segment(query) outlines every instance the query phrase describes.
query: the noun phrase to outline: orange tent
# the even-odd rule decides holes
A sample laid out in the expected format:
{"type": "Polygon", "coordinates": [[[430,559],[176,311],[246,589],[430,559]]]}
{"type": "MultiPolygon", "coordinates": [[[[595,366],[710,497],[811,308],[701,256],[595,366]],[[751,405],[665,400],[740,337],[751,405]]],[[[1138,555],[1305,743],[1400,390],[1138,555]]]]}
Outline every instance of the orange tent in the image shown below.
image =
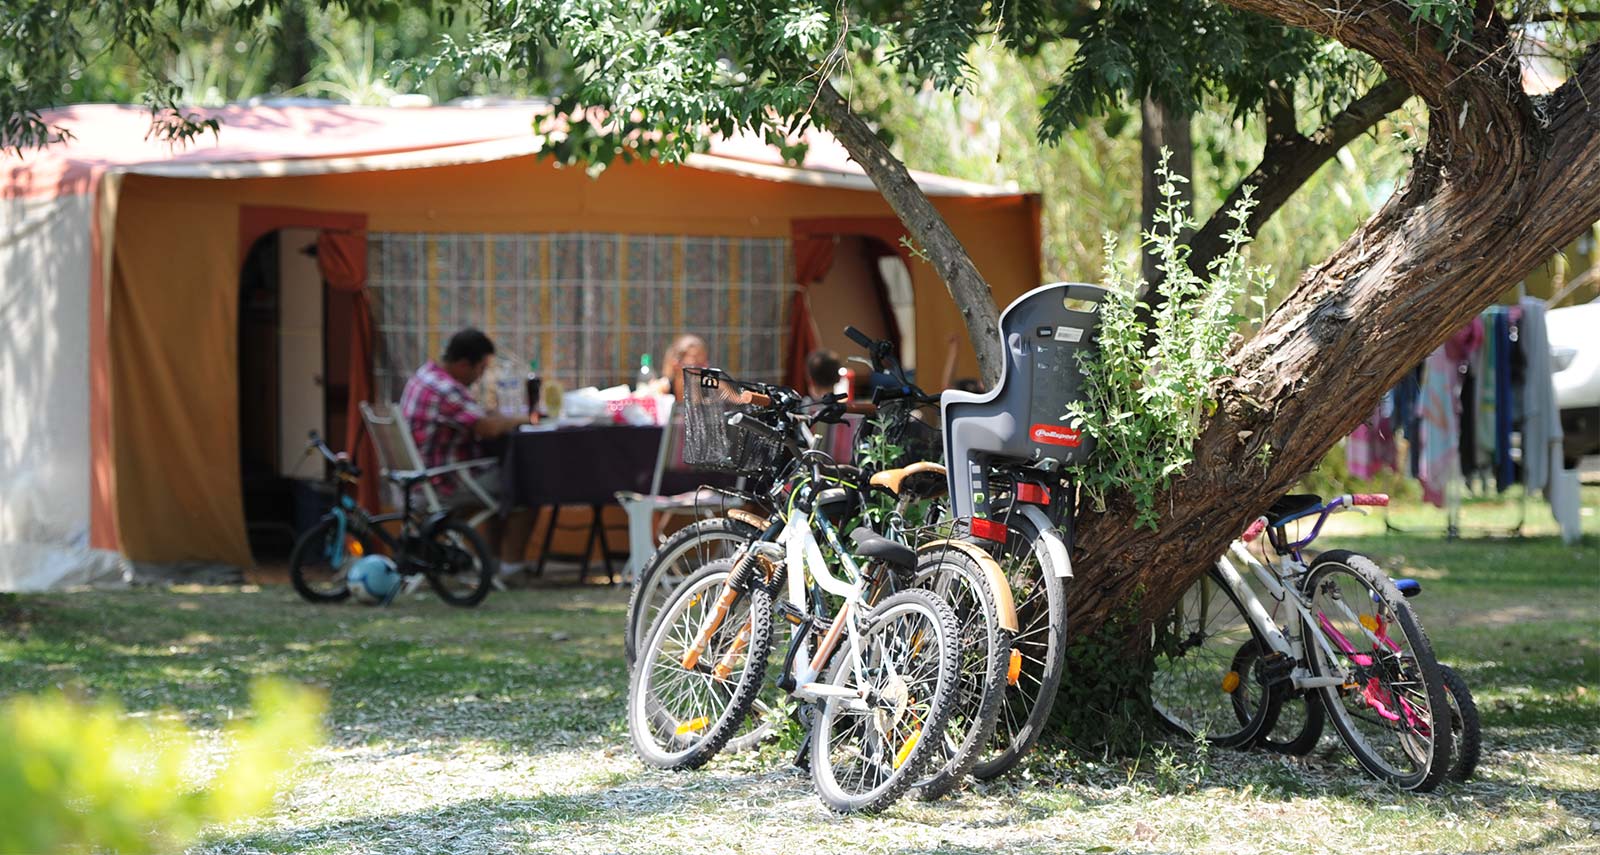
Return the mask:
{"type": "MultiPolygon", "coordinates": [[[[665,247],[655,262],[662,298],[641,310],[652,323],[696,325],[697,299],[710,294],[720,317],[732,318],[747,287],[696,292],[697,246],[738,281],[762,258],[767,279],[784,276],[775,323],[745,331],[755,342],[732,345],[752,373],[793,371],[792,358],[816,340],[851,353],[830,326],[845,297],[826,283],[848,264],[828,248],[863,237],[881,254],[906,257],[916,320],[901,342],[921,354],[925,378],[938,376],[950,338],[959,339],[958,376],[977,374],[960,315],[935,270],[905,253],[900,225],[871,184],[830,137],[813,135],[804,165],[789,165],[756,139],[717,140],[681,165],[618,164],[595,178],[539,158],[535,106],[482,108],[237,107],[203,112],[222,121],[221,134],[177,150],[147,138],[148,114],[139,108],[83,105],[46,117],[71,131],[71,140],[21,158],[6,156],[0,235],[0,318],[23,345],[0,350],[0,377],[13,378],[0,418],[0,589],[38,587],[86,578],[79,566],[115,553],[142,562],[204,561],[250,566],[241,488],[240,399],[263,391],[241,387],[241,266],[259,237],[290,227],[367,239],[378,300],[414,285],[421,318],[399,318],[382,305],[375,310],[379,343],[414,327],[419,357],[433,355],[449,324],[465,325],[494,293],[518,294],[517,312],[544,321],[574,289],[625,288],[636,271],[625,264],[634,238],[665,247]],[[539,248],[576,234],[587,247],[616,245],[622,255],[589,265],[580,282],[550,271],[522,272],[519,288],[472,297],[495,278],[463,246],[494,264],[501,247],[527,267],[539,248]],[[473,305],[443,306],[441,274],[473,305]],[[417,248],[416,268],[396,279],[409,245],[417,248]]],[[[1038,197],[920,173],[916,177],[969,249],[1002,306],[1040,281],[1038,197]]],[[[586,344],[581,366],[547,353],[550,376],[585,382],[626,370],[632,355],[623,324],[610,352],[586,344]]],[[[346,350],[345,332],[329,327],[327,353],[346,350]]]]}

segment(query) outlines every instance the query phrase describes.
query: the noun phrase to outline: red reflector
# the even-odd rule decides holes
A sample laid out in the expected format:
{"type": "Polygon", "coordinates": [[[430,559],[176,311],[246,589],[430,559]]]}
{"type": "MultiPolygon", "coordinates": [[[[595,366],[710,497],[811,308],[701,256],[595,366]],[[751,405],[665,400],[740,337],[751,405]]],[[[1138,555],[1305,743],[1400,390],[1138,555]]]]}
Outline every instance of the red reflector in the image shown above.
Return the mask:
{"type": "Polygon", "coordinates": [[[1039,484],[1023,482],[1016,484],[1015,490],[1016,498],[1020,502],[1037,505],[1048,506],[1050,501],[1048,489],[1039,484]]]}
{"type": "Polygon", "coordinates": [[[985,518],[973,518],[970,526],[971,534],[976,537],[1004,544],[1008,538],[1008,529],[1005,524],[985,518]]]}

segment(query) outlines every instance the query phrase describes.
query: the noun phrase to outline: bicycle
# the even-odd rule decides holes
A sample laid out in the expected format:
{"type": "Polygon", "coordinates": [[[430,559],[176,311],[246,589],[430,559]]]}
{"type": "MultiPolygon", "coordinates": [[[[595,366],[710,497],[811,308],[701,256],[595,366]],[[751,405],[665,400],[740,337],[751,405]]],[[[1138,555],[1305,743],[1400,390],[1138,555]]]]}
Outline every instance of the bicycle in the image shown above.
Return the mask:
{"type": "Polygon", "coordinates": [[[355,559],[380,552],[391,554],[404,583],[401,591],[409,593],[426,581],[447,604],[472,608],[489,594],[498,564],[478,531],[445,511],[425,516],[412,508],[413,488],[435,472],[391,472],[386,477],[402,489],[403,507],[399,513],[370,514],[350,496],[350,488],[358,482],[362,471],[342,452],[335,454],[315,431],[310,431],[307,454],[320,453],[331,468],[338,495],[334,507],[298,539],[290,555],[290,580],[301,597],[312,603],[340,602],[351,595],[345,577],[355,559]]]}
{"type": "MultiPolygon", "coordinates": [[[[1437,724],[1454,722],[1443,677],[1429,641],[1397,585],[1366,556],[1343,550],[1326,551],[1307,563],[1302,554],[1332,514],[1357,507],[1387,505],[1387,495],[1343,495],[1326,502],[1314,495],[1287,495],[1253,523],[1152,632],[1157,668],[1151,689],[1156,714],[1175,732],[1219,744],[1246,747],[1272,732],[1285,702],[1313,694],[1358,763],[1372,776],[1407,790],[1431,791],[1449,771],[1454,738],[1437,724]],[[1312,532],[1301,540],[1290,536],[1288,525],[1314,517],[1312,532]],[[1267,536],[1259,562],[1248,548],[1264,532],[1267,536]],[[1247,582],[1234,561],[1249,569],[1264,595],[1247,582]]],[[[1316,743],[1307,723],[1292,739],[1280,743],[1284,751],[1309,751],[1316,743]]],[[[1403,580],[1411,594],[1420,589],[1412,581],[1403,580]]]]}
{"type": "Polygon", "coordinates": [[[960,626],[951,607],[926,590],[901,590],[870,603],[871,568],[907,564],[909,548],[861,529],[851,534],[858,552],[873,560],[863,567],[844,547],[832,522],[852,516],[859,499],[851,473],[819,453],[810,427],[847,409],[831,399],[810,415],[793,389],[737,381],[716,369],[686,369],[688,463],[758,471],[784,470],[768,494],[773,511],[758,538],[734,562],[716,561],[679,589],[655,620],[629,681],[629,730],[644,761],[665,768],[695,768],[709,761],[745,725],[766,678],[776,616],[792,627],[777,686],[812,712],[805,750],[815,787],[826,805],[838,812],[882,810],[899,798],[933,757],[957,700],[960,626]],[[825,544],[844,574],[836,575],[822,551],[825,544]]]}

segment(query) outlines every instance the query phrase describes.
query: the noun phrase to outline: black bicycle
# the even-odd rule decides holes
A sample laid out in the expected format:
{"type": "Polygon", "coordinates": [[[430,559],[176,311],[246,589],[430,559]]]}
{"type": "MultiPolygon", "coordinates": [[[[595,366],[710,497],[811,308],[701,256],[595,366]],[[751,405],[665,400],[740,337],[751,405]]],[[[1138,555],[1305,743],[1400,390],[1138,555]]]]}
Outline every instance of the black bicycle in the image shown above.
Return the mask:
{"type": "Polygon", "coordinates": [[[310,603],[341,602],[350,596],[347,576],[353,564],[365,555],[389,554],[403,580],[403,591],[415,590],[424,579],[447,604],[466,607],[477,606],[488,594],[498,569],[496,559],[476,529],[445,511],[428,514],[413,507],[413,489],[429,475],[424,472],[392,472],[386,477],[402,489],[403,507],[400,513],[372,514],[358,505],[348,489],[359,481],[361,471],[345,453],[334,453],[314,430],[309,435],[307,454],[320,453],[331,469],[338,496],[334,507],[297,540],[290,559],[290,577],[295,590],[310,603]]]}

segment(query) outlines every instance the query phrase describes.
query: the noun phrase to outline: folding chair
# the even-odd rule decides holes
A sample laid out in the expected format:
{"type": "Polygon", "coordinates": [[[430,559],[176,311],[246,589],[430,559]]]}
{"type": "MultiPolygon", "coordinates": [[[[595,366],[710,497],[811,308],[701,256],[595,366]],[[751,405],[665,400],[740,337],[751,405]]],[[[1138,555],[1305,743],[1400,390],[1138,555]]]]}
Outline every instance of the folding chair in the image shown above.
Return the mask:
{"type": "MultiPolygon", "coordinates": [[[[475,528],[500,512],[500,502],[471,474],[471,470],[498,463],[495,458],[482,458],[457,462],[431,468],[424,467],[408,426],[404,422],[397,406],[390,404],[373,405],[363,401],[360,406],[364,422],[376,449],[383,476],[397,492],[404,480],[422,476],[416,488],[423,496],[426,513],[436,513],[446,509],[433,483],[434,477],[452,474],[461,487],[471,492],[484,507],[468,519],[468,524],[475,528]]],[[[404,502],[394,502],[399,507],[404,502]]]]}
{"type": "MultiPolygon", "coordinates": [[[[632,581],[652,555],[657,544],[655,514],[695,516],[699,509],[723,494],[704,488],[673,495],[661,495],[661,488],[666,472],[692,471],[683,463],[684,421],[682,412],[672,412],[663,430],[648,495],[629,491],[620,491],[614,494],[628,516],[628,560],[623,569],[622,582],[632,581]]],[[[732,500],[716,504],[716,508],[733,507],[743,504],[732,500]]]]}

